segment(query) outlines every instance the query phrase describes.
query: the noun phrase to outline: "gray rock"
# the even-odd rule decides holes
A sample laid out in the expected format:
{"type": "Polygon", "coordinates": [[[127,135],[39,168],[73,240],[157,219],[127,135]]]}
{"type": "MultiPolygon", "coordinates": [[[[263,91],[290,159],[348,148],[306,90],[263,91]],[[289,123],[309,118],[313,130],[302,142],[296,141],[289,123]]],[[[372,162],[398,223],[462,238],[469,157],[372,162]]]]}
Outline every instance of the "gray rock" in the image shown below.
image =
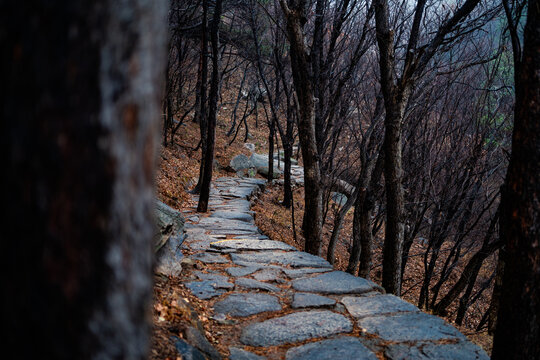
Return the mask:
{"type": "Polygon", "coordinates": [[[169,276],[178,276],[181,272],[182,268],[181,263],[184,256],[181,250],[182,243],[183,243],[186,236],[171,236],[166,242],[158,251],[156,255],[156,265],[155,272],[169,276]]]}
{"type": "Polygon", "coordinates": [[[229,359],[232,360],[263,360],[267,358],[252,353],[242,349],[234,347],[230,347],[229,349],[230,351],[230,355],[229,359]]]}
{"type": "Polygon", "coordinates": [[[293,288],[298,291],[313,292],[331,294],[341,294],[354,293],[359,294],[371,291],[380,287],[379,286],[368,280],[340,271],[334,271],[313,277],[294,280],[292,284],[293,288]]]}
{"type": "Polygon", "coordinates": [[[337,302],[335,300],[327,297],[315,294],[307,293],[295,293],[293,299],[292,305],[291,305],[293,309],[312,307],[317,307],[332,306],[337,302]]]}
{"type": "Polygon", "coordinates": [[[262,234],[255,234],[253,235],[243,235],[235,236],[234,239],[247,240],[269,240],[269,239],[266,235],[262,234]]]}
{"type": "Polygon", "coordinates": [[[218,360],[223,359],[219,353],[210,343],[207,339],[200,331],[193,327],[188,327],[186,330],[186,337],[188,342],[192,345],[196,347],[203,352],[207,354],[210,359],[214,360],[218,360]]]}
{"type": "Polygon", "coordinates": [[[214,235],[245,235],[247,236],[251,235],[255,235],[259,233],[259,230],[255,228],[253,229],[236,229],[233,227],[218,227],[214,228],[209,228],[209,234],[214,235]]]}
{"type": "Polygon", "coordinates": [[[230,275],[236,277],[245,276],[251,274],[260,269],[260,266],[248,266],[244,267],[231,267],[226,269],[226,272],[230,275]]]}
{"type": "Polygon", "coordinates": [[[284,282],[282,275],[282,270],[280,269],[265,268],[253,274],[253,278],[256,280],[261,281],[269,281],[280,282],[284,282]]]}
{"type": "Polygon", "coordinates": [[[384,316],[368,317],[358,320],[359,326],[363,328],[369,333],[375,334],[385,341],[394,341],[398,342],[407,341],[419,341],[426,340],[433,341],[447,339],[465,339],[464,335],[440,318],[420,312],[416,313],[406,313],[388,316],[384,316]]]}
{"type": "Polygon", "coordinates": [[[185,284],[188,289],[190,289],[195,296],[203,300],[212,298],[220,295],[226,292],[225,291],[214,287],[213,282],[208,280],[203,280],[205,281],[189,282],[185,284]]]}
{"type": "Polygon", "coordinates": [[[254,220],[252,215],[244,212],[228,211],[221,210],[219,211],[214,211],[211,215],[211,217],[215,217],[219,218],[235,220],[242,221],[250,223],[252,223],[254,220]]]}
{"type": "Polygon", "coordinates": [[[347,333],[352,331],[352,325],[350,321],[342,315],[334,313],[330,311],[307,311],[303,312],[298,312],[264,321],[265,322],[251,324],[244,328],[241,335],[240,340],[244,345],[259,346],[270,346],[296,342],[314,338],[325,337],[341,333],[347,333]]]}
{"type": "Polygon", "coordinates": [[[202,219],[201,219],[198,225],[199,227],[212,230],[217,229],[224,229],[244,231],[250,231],[255,233],[259,232],[258,228],[253,224],[248,223],[244,221],[233,220],[216,217],[207,217],[202,219]]]}
{"type": "Polygon", "coordinates": [[[239,154],[232,158],[229,165],[235,171],[237,171],[254,167],[253,163],[250,160],[247,156],[243,154],[239,154]]]}
{"type": "Polygon", "coordinates": [[[279,292],[280,290],[281,289],[275,286],[252,279],[248,278],[237,278],[234,283],[238,286],[250,289],[256,289],[273,292],[279,292]]]}
{"type": "MultiPolygon", "coordinates": [[[[284,172],[275,165],[273,168],[273,179],[279,179],[283,173],[284,172]]],[[[264,166],[264,167],[257,168],[257,171],[262,175],[266,177],[268,176],[269,170],[268,166],[264,166]]]]}
{"type": "Polygon", "coordinates": [[[157,199],[155,205],[155,212],[157,228],[157,233],[154,234],[154,248],[156,252],[168,241],[171,236],[178,236],[181,232],[184,226],[185,222],[184,218],[180,212],[172,208],[157,199]]]}
{"type": "Polygon", "coordinates": [[[178,337],[173,337],[173,340],[175,340],[175,347],[180,355],[181,355],[182,359],[189,360],[206,360],[206,357],[197,349],[182,339],[176,338],[178,337]]]}
{"type": "Polygon", "coordinates": [[[254,152],[255,150],[255,145],[251,143],[244,143],[244,147],[250,151],[250,152],[254,152]]]}
{"type": "Polygon", "coordinates": [[[246,251],[247,250],[251,250],[255,251],[262,250],[277,250],[292,251],[296,251],[296,248],[284,243],[279,241],[269,240],[243,240],[235,239],[233,240],[229,240],[212,243],[211,246],[216,249],[230,249],[246,251]]]}
{"type": "Polygon", "coordinates": [[[236,200],[231,200],[224,204],[215,205],[213,209],[220,210],[226,210],[233,211],[246,212],[250,210],[250,203],[248,200],[240,199],[234,199],[236,200]]]}
{"type": "Polygon", "coordinates": [[[289,349],[286,354],[286,360],[325,360],[344,359],[367,360],[377,360],[377,356],[362,344],[358,338],[346,336],[336,338],[307,344],[289,349]]]}
{"type": "Polygon", "coordinates": [[[427,360],[489,360],[489,357],[485,351],[476,345],[468,341],[451,344],[435,344],[431,343],[421,344],[414,346],[403,344],[392,344],[387,346],[386,349],[385,354],[388,359],[395,360],[406,360],[410,359],[427,360]]]}
{"type": "Polygon", "coordinates": [[[348,199],[347,196],[341,193],[337,192],[332,192],[331,195],[331,199],[339,206],[344,206],[348,199]]]}
{"type": "Polygon", "coordinates": [[[301,277],[305,277],[305,276],[310,274],[327,272],[333,270],[330,268],[302,268],[298,269],[282,269],[289,278],[294,279],[301,277]]]}
{"type": "Polygon", "coordinates": [[[417,307],[393,295],[378,295],[380,296],[364,297],[344,297],[341,301],[346,307],[350,314],[355,317],[361,317],[386,314],[401,312],[412,312],[419,311],[417,307]]]}
{"type": "Polygon", "coordinates": [[[238,198],[245,199],[250,199],[250,198],[257,189],[258,191],[258,187],[253,185],[249,185],[251,186],[243,187],[237,186],[229,188],[225,189],[227,190],[222,191],[222,195],[225,196],[238,198]]]}
{"type": "MultiPolygon", "coordinates": [[[[268,154],[259,154],[253,153],[249,159],[254,166],[261,175],[266,176],[268,175],[268,154]]],[[[274,159],[273,173],[274,171],[274,178],[279,178],[283,174],[282,170],[278,168],[278,163],[274,159]]]]}
{"type": "Polygon", "coordinates": [[[201,252],[203,253],[198,253],[191,256],[193,259],[198,260],[205,263],[220,264],[229,262],[227,259],[220,255],[208,253],[206,252],[201,252]]]}
{"type": "Polygon", "coordinates": [[[214,305],[215,312],[227,314],[231,316],[244,317],[268,311],[278,311],[282,309],[277,297],[271,295],[259,293],[236,293],[228,296],[214,305]]]}
{"type": "Polygon", "coordinates": [[[196,271],[195,274],[199,279],[203,280],[210,281],[212,285],[214,288],[231,289],[234,287],[234,284],[229,282],[229,278],[223,275],[203,273],[199,271],[196,271]]]}
{"type": "Polygon", "coordinates": [[[325,260],[319,257],[303,252],[297,251],[291,252],[265,251],[265,252],[238,254],[231,254],[231,257],[234,263],[241,262],[270,263],[274,263],[296,267],[314,267],[331,268],[332,266],[325,260]]]}
{"type": "Polygon", "coordinates": [[[249,159],[255,168],[266,167],[268,166],[268,155],[266,154],[262,154],[252,153],[249,159]]]}

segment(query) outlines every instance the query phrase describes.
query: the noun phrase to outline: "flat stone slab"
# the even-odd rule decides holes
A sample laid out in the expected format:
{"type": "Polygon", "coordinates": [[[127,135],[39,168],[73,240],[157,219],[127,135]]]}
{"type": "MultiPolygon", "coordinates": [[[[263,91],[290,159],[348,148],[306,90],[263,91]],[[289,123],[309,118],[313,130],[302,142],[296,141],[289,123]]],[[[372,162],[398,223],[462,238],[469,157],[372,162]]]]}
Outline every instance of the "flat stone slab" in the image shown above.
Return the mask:
{"type": "Polygon", "coordinates": [[[258,281],[253,279],[241,277],[242,278],[237,278],[235,281],[236,286],[238,286],[249,289],[255,289],[273,292],[279,292],[280,288],[273,285],[258,281]]]}
{"type": "Polygon", "coordinates": [[[251,274],[262,268],[259,266],[245,266],[241,267],[231,267],[226,269],[226,272],[230,275],[234,277],[242,277],[251,274]]]}
{"type": "Polygon", "coordinates": [[[330,268],[333,266],[322,258],[304,252],[296,251],[290,252],[268,251],[263,252],[236,254],[231,254],[231,257],[234,263],[245,262],[264,263],[262,264],[275,263],[285,265],[289,265],[293,267],[311,267],[330,268]]]}
{"type": "Polygon", "coordinates": [[[234,347],[230,347],[229,349],[230,353],[229,360],[262,360],[266,359],[266,358],[242,349],[234,347]]]}
{"type": "Polygon", "coordinates": [[[309,278],[303,278],[295,280],[292,283],[293,288],[298,291],[323,293],[326,294],[359,294],[368,292],[380,288],[379,286],[372,282],[363,278],[357,277],[345,272],[339,271],[333,271],[309,278]]]}
{"type": "Polygon", "coordinates": [[[205,263],[215,263],[219,264],[228,263],[230,262],[224,257],[220,255],[208,253],[206,252],[201,252],[203,253],[198,253],[191,256],[193,260],[198,260],[205,263]]]}
{"type": "Polygon", "coordinates": [[[328,272],[332,270],[331,268],[301,268],[299,269],[283,269],[283,270],[288,277],[292,279],[301,278],[299,277],[304,277],[307,275],[319,273],[328,272]]]}
{"type": "Polygon", "coordinates": [[[253,230],[246,229],[224,228],[211,228],[213,229],[208,229],[209,233],[215,235],[255,235],[259,233],[257,229],[251,229],[253,230]]]}
{"type": "Polygon", "coordinates": [[[281,317],[270,319],[260,323],[256,323],[249,325],[243,329],[240,340],[244,345],[259,346],[270,346],[296,342],[314,338],[325,337],[341,333],[346,333],[351,332],[353,327],[351,322],[345,316],[329,311],[315,311],[317,310],[292,313],[281,317]]]}
{"type": "Polygon", "coordinates": [[[255,280],[262,281],[268,281],[279,282],[281,283],[285,282],[282,275],[282,269],[264,268],[261,270],[256,272],[252,275],[255,280]]]}
{"type": "Polygon", "coordinates": [[[245,240],[269,240],[269,239],[266,235],[262,234],[254,234],[252,235],[243,235],[235,236],[234,239],[245,240]]]}
{"type": "Polygon", "coordinates": [[[213,287],[215,288],[232,289],[234,286],[234,284],[229,282],[229,278],[223,275],[215,274],[203,273],[199,271],[196,271],[195,274],[199,279],[204,280],[210,281],[213,287]]]}
{"type": "Polygon", "coordinates": [[[434,341],[446,339],[465,339],[464,335],[460,333],[457,329],[450,325],[440,318],[420,312],[415,313],[406,313],[388,316],[384,316],[368,317],[358,320],[358,325],[363,328],[369,333],[375,334],[384,340],[389,341],[401,342],[406,341],[434,341]]]}
{"type": "Polygon", "coordinates": [[[344,297],[341,301],[346,307],[348,311],[352,316],[360,318],[361,317],[387,314],[401,312],[416,312],[420,310],[417,307],[393,295],[377,295],[379,296],[365,297],[344,297]]]}
{"type": "Polygon", "coordinates": [[[202,281],[185,283],[186,287],[190,289],[195,296],[203,300],[212,298],[220,295],[226,292],[222,289],[216,288],[213,282],[208,280],[202,281]]]}
{"type": "Polygon", "coordinates": [[[214,309],[216,313],[223,313],[232,316],[243,317],[269,311],[280,311],[282,308],[277,297],[271,295],[259,293],[238,293],[236,294],[232,294],[228,296],[214,305],[214,309]]]}
{"type": "Polygon", "coordinates": [[[214,211],[211,215],[210,217],[214,217],[218,218],[235,220],[242,221],[250,223],[252,223],[254,220],[252,215],[245,212],[218,210],[220,211],[214,211]]]}
{"type": "Polygon", "coordinates": [[[406,360],[410,359],[427,360],[453,360],[457,359],[462,360],[489,360],[489,357],[485,351],[478,346],[468,341],[451,344],[436,344],[430,343],[413,346],[402,344],[396,344],[388,345],[384,354],[390,359],[395,360],[406,360]]]}
{"type": "Polygon", "coordinates": [[[254,225],[243,221],[233,220],[216,217],[207,217],[200,220],[198,224],[199,227],[204,228],[208,230],[236,230],[258,232],[258,228],[254,225]]]}
{"type": "Polygon", "coordinates": [[[231,240],[225,240],[212,243],[210,247],[220,250],[227,249],[239,251],[248,251],[277,250],[292,251],[296,251],[297,249],[285,243],[279,241],[269,240],[246,240],[235,239],[231,240]]]}
{"type": "Polygon", "coordinates": [[[366,360],[377,360],[377,356],[362,344],[358,338],[347,336],[343,336],[333,339],[320,341],[289,349],[286,354],[286,360],[332,360],[343,359],[366,360]]]}
{"type": "Polygon", "coordinates": [[[295,293],[293,299],[292,305],[291,305],[293,309],[312,307],[316,307],[333,306],[336,302],[335,300],[327,297],[315,294],[307,293],[295,293]]]}

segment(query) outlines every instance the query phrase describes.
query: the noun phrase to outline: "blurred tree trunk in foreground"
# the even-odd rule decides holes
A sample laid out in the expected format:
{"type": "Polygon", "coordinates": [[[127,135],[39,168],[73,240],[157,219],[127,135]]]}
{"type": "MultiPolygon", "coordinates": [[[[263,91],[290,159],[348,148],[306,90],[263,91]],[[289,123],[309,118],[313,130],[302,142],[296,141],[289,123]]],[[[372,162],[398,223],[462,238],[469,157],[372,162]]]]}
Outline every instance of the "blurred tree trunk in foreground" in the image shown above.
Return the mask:
{"type": "Polygon", "coordinates": [[[154,201],[153,182],[156,151],[159,140],[159,104],[165,58],[167,1],[134,0],[119,1],[105,0],[85,2],[65,1],[28,1],[11,6],[3,2],[0,6],[0,40],[3,45],[1,63],[3,95],[0,99],[0,110],[2,115],[1,148],[4,158],[2,196],[4,210],[2,232],[2,324],[7,335],[6,345],[25,358],[82,359],[93,358],[142,359],[147,357],[152,283],[151,278],[154,201]]]}
{"type": "Polygon", "coordinates": [[[497,325],[494,338],[493,359],[540,359],[540,184],[539,180],[540,170],[540,1],[530,0],[527,7],[527,22],[524,29],[523,44],[519,45],[518,27],[519,21],[512,21],[507,0],[505,5],[514,52],[516,101],[511,156],[507,175],[502,194],[502,207],[500,221],[500,237],[505,243],[505,265],[497,325]]]}

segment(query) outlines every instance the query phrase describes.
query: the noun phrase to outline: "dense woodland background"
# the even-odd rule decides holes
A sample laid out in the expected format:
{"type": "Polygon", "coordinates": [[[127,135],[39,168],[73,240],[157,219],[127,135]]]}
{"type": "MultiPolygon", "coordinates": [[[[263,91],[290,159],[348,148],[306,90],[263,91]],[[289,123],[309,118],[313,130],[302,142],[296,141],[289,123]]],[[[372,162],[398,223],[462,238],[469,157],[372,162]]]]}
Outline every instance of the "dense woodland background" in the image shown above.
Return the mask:
{"type": "MultiPolygon", "coordinates": [[[[161,160],[157,178],[159,198],[179,209],[186,205],[187,190],[199,193],[198,211],[207,212],[211,178],[228,171],[227,163],[248,142],[256,144],[257,151],[268,153],[268,180],[282,170],[284,180],[260,200],[262,209],[272,209],[278,220],[258,224],[265,231],[289,234],[288,242],[325,258],[346,272],[378,281],[389,293],[401,295],[427,311],[446,317],[470,334],[495,334],[493,359],[531,359],[539,356],[539,191],[540,159],[539,130],[540,6],[539,1],[319,0],[213,0],[156,2],[140,0],[120,2],[101,0],[88,5],[62,1],[32,2],[17,7],[1,2],[2,75],[7,81],[2,99],[2,148],[8,159],[4,203],[17,206],[6,219],[7,237],[21,241],[4,241],[9,296],[3,307],[11,346],[22,346],[32,319],[45,317],[37,327],[43,335],[29,352],[57,358],[118,357],[138,358],[146,356],[149,329],[145,322],[151,291],[151,219],[158,124],[161,124],[161,160]],[[303,188],[291,182],[290,167],[293,157],[306,168],[303,188]],[[274,169],[274,152],[283,162],[283,169],[274,169]],[[13,281],[15,270],[23,267],[20,280],[13,281]],[[335,201],[335,192],[346,195],[345,201],[335,201]]],[[[491,347],[489,338],[481,344],[491,347]]]]}

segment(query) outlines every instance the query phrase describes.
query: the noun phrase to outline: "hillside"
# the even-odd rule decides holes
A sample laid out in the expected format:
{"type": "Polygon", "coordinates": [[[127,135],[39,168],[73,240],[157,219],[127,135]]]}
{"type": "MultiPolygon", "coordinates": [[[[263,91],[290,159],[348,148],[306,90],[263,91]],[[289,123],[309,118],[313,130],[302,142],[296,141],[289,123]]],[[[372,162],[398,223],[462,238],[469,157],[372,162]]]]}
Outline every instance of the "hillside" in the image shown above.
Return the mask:
{"type": "MultiPolygon", "coordinates": [[[[184,284],[191,277],[169,278],[157,276],[155,288],[154,323],[155,330],[152,351],[154,359],[174,358],[176,351],[170,339],[171,336],[186,336],[186,330],[191,326],[201,327],[212,344],[221,352],[227,352],[227,344],[222,342],[220,326],[213,317],[213,309],[205,302],[197,298],[184,284]]],[[[181,211],[193,214],[193,207],[197,205],[189,192],[196,184],[199,168],[200,151],[194,151],[199,135],[198,124],[188,121],[175,138],[174,144],[161,149],[160,169],[157,180],[158,186],[158,197],[167,204],[181,211]]],[[[266,185],[265,190],[251,200],[255,214],[255,223],[267,237],[302,249],[304,241],[301,230],[303,211],[303,187],[297,185],[294,189],[294,213],[296,236],[293,232],[291,210],[286,209],[279,203],[283,199],[282,186],[276,183],[266,185]]],[[[249,156],[250,152],[240,139],[229,145],[226,133],[229,113],[225,109],[220,114],[216,131],[216,159],[219,164],[214,167],[215,178],[237,176],[227,166],[233,157],[242,153],[249,156]]],[[[421,254],[425,251],[420,244],[415,244],[411,251],[413,255],[404,278],[405,299],[414,304],[418,298],[422,276],[421,254]]],[[[489,305],[489,299],[485,297],[480,299],[465,325],[457,327],[472,341],[480,345],[489,352],[491,348],[491,337],[484,331],[478,332],[474,330],[483,313],[489,305]]],[[[352,231],[352,209],[347,215],[340,233],[341,241],[337,245],[335,269],[345,271],[348,261],[352,231]]],[[[248,141],[256,145],[256,152],[267,153],[267,129],[263,126],[257,128],[250,123],[252,135],[248,141]]],[[[371,278],[378,284],[381,280],[382,234],[379,234],[374,252],[374,265],[371,272],[371,278]]],[[[331,202],[329,214],[324,229],[324,237],[326,246],[332,230],[333,214],[339,207],[335,202],[331,202]]],[[[188,269],[204,269],[204,264],[186,263],[188,269]]],[[[452,315],[445,320],[452,322],[452,315]]]]}

